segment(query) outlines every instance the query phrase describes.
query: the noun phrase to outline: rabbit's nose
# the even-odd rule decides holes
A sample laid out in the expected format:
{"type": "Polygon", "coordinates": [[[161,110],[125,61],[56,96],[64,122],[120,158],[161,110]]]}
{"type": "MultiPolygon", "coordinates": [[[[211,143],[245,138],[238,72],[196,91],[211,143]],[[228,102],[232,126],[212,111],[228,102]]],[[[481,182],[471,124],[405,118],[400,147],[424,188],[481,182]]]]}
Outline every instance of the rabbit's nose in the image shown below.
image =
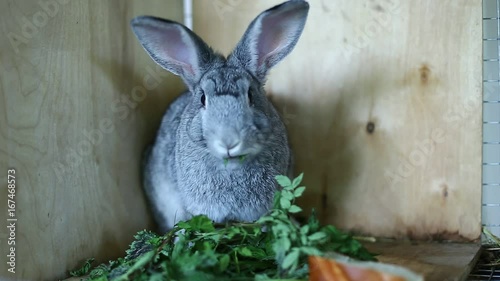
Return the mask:
{"type": "Polygon", "coordinates": [[[226,144],[226,149],[229,150],[230,150],[236,147],[240,144],[240,141],[233,141],[235,142],[227,143],[226,144]]]}
{"type": "Polygon", "coordinates": [[[223,153],[231,156],[235,156],[239,154],[238,153],[241,147],[241,141],[236,139],[232,140],[233,139],[227,139],[217,142],[217,146],[222,150],[225,152],[223,153]]]}

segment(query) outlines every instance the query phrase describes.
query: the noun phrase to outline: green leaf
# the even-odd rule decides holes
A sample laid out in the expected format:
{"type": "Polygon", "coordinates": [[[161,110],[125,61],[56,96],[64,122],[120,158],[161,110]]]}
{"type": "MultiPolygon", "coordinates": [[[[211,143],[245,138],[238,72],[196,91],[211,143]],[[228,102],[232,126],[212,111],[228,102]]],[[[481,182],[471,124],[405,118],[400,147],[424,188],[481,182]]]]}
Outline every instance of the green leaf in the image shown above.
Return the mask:
{"type": "Polygon", "coordinates": [[[282,268],[285,269],[286,269],[292,266],[293,265],[298,263],[299,255],[300,254],[298,250],[297,249],[293,249],[290,253],[286,255],[282,263],[282,268]]]}
{"type": "Polygon", "coordinates": [[[290,231],[290,226],[282,222],[277,221],[272,227],[273,232],[276,236],[280,236],[283,233],[289,233],[290,231]]]}
{"type": "Polygon", "coordinates": [[[302,245],[308,245],[309,243],[308,238],[307,240],[307,235],[301,235],[300,237],[300,241],[302,245]]]}
{"type": "Polygon", "coordinates": [[[288,220],[287,212],[286,214],[284,211],[285,210],[282,210],[280,206],[277,207],[280,209],[275,209],[272,211],[270,216],[273,218],[273,221],[284,221],[288,220]]]}
{"type": "Polygon", "coordinates": [[[279,175],[275,177],[275,178],[279,185],[283,187],[284,188],[291,186],[292,186],[292,184],[291,180],[287,177],[282,175],[279,175]]]}
{"type": "Polygon", "coordinates": [[[282,238],[278,238],[273,244],[272,248],[276,255],[276,259],[279,261],[291,247],[291,242],[289,238],[287,237],[280,237],[282,238]]]}
{"type": "Polygon", "coordinates": [[[255,247],[255,246],[248,245],[247,247],[252,253],[252,255],[251,256],[256,259],[260,260],[268,258],[272,258],[272,255],[271,257],[267,254],[265,250],[259,247],[255,247]]]}
{"type": "Polygon", "coordinates": [[[219,261],[219,268],[220,272],[224,272],[227,268],[229,264],[230,260],[230,256],[226,254],[222,256],[219,261]]]}
{"type": "Polygon", "coordinates": [[[70,271],[70,275],[76,277],[84,276],[85,275],[89,273],[91,266],[95,259],[94,258],[90,258],[85,261],[83,266],[79,269],[72,271],[70,271]]]}
{"type": "Polygon", "coordinates": [[[310,216],[308,220],[308,224],[310,228],[310,231],[315,232],[319,229],[319,222],[316,215],[316,210],[313,208],[310,216]]]}
{"type": "Polygon", "coordinates": [[[248,155],[241,155],[239,158],[241,164],[243,161],[244,161],[247,156],[248,155]]]}
{"type": "Polygon", "coordinates": [[[221,234],[216,233],[212,233],[210,234],[204,237],[206,238],[204,239],[211,240],[216,243],[220,243],[219,242],[221,238],[221,234]]]}
{"type": "Polygon", "coordinates": [[[302,234],[307,234],[309,231],[309,225],[305,225],[301,227],[300,232],[302,234]]]}
{"type": "Polygon", "coordinates": [[[273,278],[270,277],[266,274],[256,274],[254,280],[257,281],[269,281],[273,279],[273,278]]]}
{"type": "Polygon", "coordinates": [[[279,203],[281,198],[281,191],[276,191],[273,198],[273,209],[279,209],[280,207],[279,203]]]}
{"type": "Polygon", "coordinates": [[[282,245],[284,250],[288,251],[290,249],[291,245],[291,241],[289,239],[285,238],[281,241],[283,241],[282,245]]]}
{"type": "Polygon", "coordinates": [[[115,280],[120,281],[124,281],[129,279],[128,277],[137,270],[141,269],[143,266],[150,262],[154,255],[155,255],[155,251],[151,251],[147,253],[136,259],[134,264],[126,271],[126,273],[120,276],[115,280]]]}
{"type": "Polygon", "coordinates": [[[308,238],[310,241],[315,241],[323,239],[327,237],[327,234],[323,232],[316,232],[316,233],[309,235],[308,238]]]}
{"type": "Polygon", "coordinates": [[[296,205],[293,205],[289,207],[288,212],[291,213],[297,213],[302,211],[302,207],[301,209],[300,207],[296,205]]]}
{"type": "Polygon", "coordinates": [[[238,253],[242,255],[242,256],[251,257],[252,257],[252,251],[246,247],[243,247],[238,249],[238,253]]]}
{"type": "Polygon", "coordinates": [[[262,224],[267,222],[271,222],[275,220],[273,217],[267,216],[263,216],[259,218],[256,222],[258,224],[262,224]]]}
{"type": "Polygon", "coordinates": [[[286,199],[288,200],[292,200],[294,199],[294,195],[291,191],[287,190],[283,190],[281,193],[281,197],[286,199]]]}
{"type": "Polygon", "coordinates": [[[296,197],[300,197],[303,193],[305,191],[305,187],[303,186],[299,186],[301,187],[297,187],[294,191],[294,196],[296,197]]]}
{"type": "Polygon", "coordinates": [[[294,179],[292,184],[293,188],[296,188],[301,182],[303,178],[303,173],[302,173],[294,179]]]}
{"type": "Polygon", "coordinates": [[[212,221],[207,216],[203,215],[196,215],[198,216],[194,216],[188,221],[187,221],[189,228],[195,231],[208,232],[212,232],[216,229],[215,228],[212,221]]]}
{"type": "Polygon", "coordinates": [[[177,236],[177,241],[174,245],[170,256],[171,256],[172,259],[177,259],[181,256],[182,256],[183,251],[186,244],[186,239],[184,235],[181,235],[177,236]]]}
{"type": "Polygon", "coordinates": [[[91,280],[95,280],[102,276],[105,277],[109,271],[109,270],[112,266],[113,262],[110,262],[110,265],[102,264],[93,269],[88,275],[88,276],[91,280]]]}
{"type": "Polygon", "coordinates": [[[304,246],[305,247],[300,247],[300,251],[309,256],[318,256],[322,254],[322,252],[318,249],[314,247],[310,247],[304,246]]]}
{"type": "Polygon", "coordinates": [[[281,208],[286,209],[290,208],[291,204],[290,200],[287,199],[282,197],[280,200],[280,202],[281,208]]]}
{"type": "Polygon", "coordinates": [[[163,281],[164,279],[163,275],[161,274],[163,273],[154,273],[149,277],[148,281],[163,281]]]}

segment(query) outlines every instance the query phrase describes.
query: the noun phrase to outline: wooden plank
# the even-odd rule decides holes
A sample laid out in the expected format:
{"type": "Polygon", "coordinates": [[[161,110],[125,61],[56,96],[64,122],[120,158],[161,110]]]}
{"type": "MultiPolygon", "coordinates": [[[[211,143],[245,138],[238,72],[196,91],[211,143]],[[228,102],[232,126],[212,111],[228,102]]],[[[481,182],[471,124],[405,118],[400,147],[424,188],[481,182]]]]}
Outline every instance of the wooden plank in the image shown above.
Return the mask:
{"type": "MultiPolygon", "coordinates": [[[[303,34],[294,51],[270,73],[266,88],[285,120],[296,156],[296,173],[305,172],[304,183],[308,188],[300,203],[306,211],[316,207],[323,223],[331,223],[343,228],[375,236],[474,240],[481,236],[481,177],[482,33],[480,0],[432,1],[373,0],[368,2],[340,0],[327,1],[310,0],[310,14],[303,34]]],[[[212,46],[227,54],[240,38],[249,23],[257,14],[282,1],[245,1],[220,0],[216,1],[194,1],[194,30],[212,46]]]]}
{"type": "Polygon", "coordinates": [[[165,71],[157,71],[155,64],[143,50],[130,30],[129,21],[134,16],[146,13],[182,21],[182,2],[157,0],[149,1],[80,1],[54,0],[34,1],[0,0],[0,29],[3,36],[0,42],[0,177],[1,219],[0,236],[0,279],[12,278],[16,280],[53,280],[61,278],[87,258],[94,257],[101,262],[122,256],[136,232],[152,226],[139,180],[140,155],[146,144],[151,141],[165,107],[183,88],[181,80],[165,71]],[[7,167],[16,168],[17,178],[16,275],[7,272],[6,257],[7,253],[6,210],[7,192],[6,187],[7,167]]]}
{"type": "Polygon", "coordinates": [[[392,241],[387,242],[365,243],[365,245],[371,252],[380,254],[377,258],[382,262],[405,267],[419,274],[423,275],[426,281],[460,281],[465,280],[477,261],[479,257],[481,245],[473,243],[413,243],[401,241],[396,242],[392,241]]]}

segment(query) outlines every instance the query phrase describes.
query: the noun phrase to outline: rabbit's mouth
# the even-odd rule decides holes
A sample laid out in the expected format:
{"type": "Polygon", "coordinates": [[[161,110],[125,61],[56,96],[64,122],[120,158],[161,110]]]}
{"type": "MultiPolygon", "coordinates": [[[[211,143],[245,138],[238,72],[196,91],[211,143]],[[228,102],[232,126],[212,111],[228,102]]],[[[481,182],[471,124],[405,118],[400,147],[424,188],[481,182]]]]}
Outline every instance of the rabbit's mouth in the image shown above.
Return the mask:
{"type": "Polygon", "coordinates": [[[248,154],[244,154],[242,155],[232,156],[228,155],[228,157],[224,157],[223,159],[226,164],[229,161],[238,161],[242,162],[247,158],[248,154]]]}

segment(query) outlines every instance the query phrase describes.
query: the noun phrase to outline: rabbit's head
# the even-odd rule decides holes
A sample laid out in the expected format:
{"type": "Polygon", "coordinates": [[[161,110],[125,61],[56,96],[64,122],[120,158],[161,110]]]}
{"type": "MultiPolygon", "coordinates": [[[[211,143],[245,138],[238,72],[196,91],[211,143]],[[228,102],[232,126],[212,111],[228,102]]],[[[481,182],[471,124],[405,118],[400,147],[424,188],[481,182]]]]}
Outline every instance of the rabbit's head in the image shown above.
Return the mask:
{"type": "Polygon", "coordinates": [[[186,109],[192,118],[189,133],[190,137],[206,146],[212,155],[220,159],[235,160],[257,155],[269,142],[279,140],[272,138],[276,126],[283,126],[276,112],[266,97],[263,87],[268,70],[289,54],[296,44],[303,30],[309,9],[308,3],[301,0],[291,0],[263,12],[254,19],[231,54],[226,58],[215,52],[199,37],[180,23],[149,16],[141,16],[132,20],[131,24],[134,32],[141,44],[154,61],[167,70],[181,77],[191,92],[191,100],[186,109]]]}

